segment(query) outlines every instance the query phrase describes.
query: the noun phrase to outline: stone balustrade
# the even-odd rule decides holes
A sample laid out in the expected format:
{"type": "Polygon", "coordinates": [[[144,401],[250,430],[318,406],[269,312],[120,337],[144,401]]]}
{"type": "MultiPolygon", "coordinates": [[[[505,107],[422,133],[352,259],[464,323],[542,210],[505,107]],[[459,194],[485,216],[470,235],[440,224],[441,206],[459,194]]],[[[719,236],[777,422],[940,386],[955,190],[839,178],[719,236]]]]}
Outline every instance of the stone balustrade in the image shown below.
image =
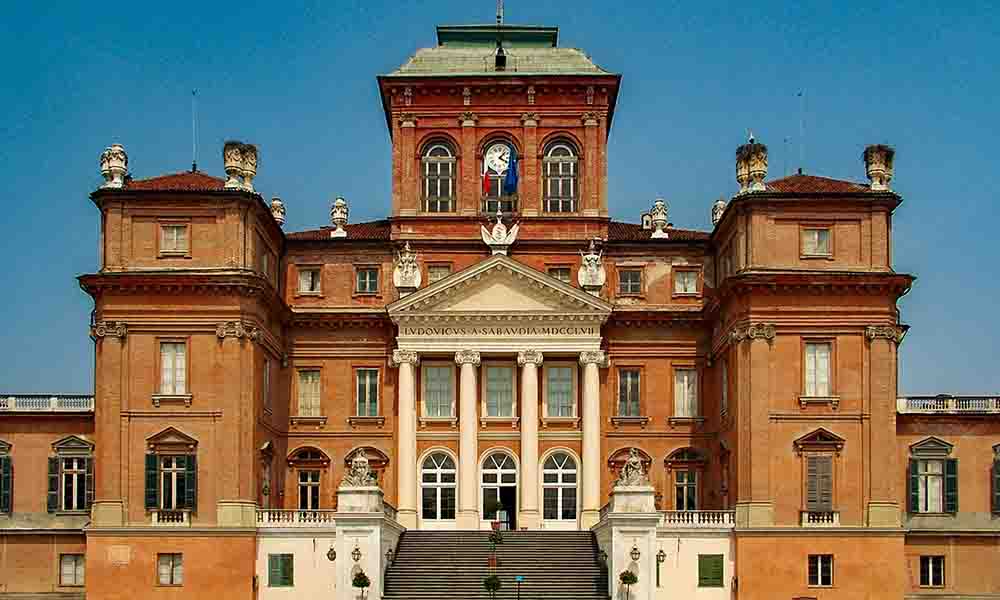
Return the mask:
{"type": "Polygon", "coordinates": [[[190,518],[190,512],[186,510],[155,510],[151,512],[151,525],[161,527],[188,527],[191,525],[190,518]]]}
{"type": "Polygon", "coordinates": [[[332,510],[300,510],[278,509],[258,509],[257,514],[257,528],[330,528],[334,527],[336,511],[332,510]]]}
{"type": "Polygon", "coordinates": [[[897,399],[897,413],[902,414],[1000,414],[1000,397],[982,396],[960,396],[939,395],[935,396],[915,396],[901,397],[897,399]]]}
{"type": "Polygon", "coordinates": [[[0,412],[23,412],[34,413],[57,412],[94,412],[94,397],[86,395],[59,394],[55,395],[43,394],[21,394],[0,396],[0,412]]]}
{"type": "Polygon", "coordinates": [[[735,511],[660,511],[660,527],[675,529],[732,529],[735,525],[735,511]]]}

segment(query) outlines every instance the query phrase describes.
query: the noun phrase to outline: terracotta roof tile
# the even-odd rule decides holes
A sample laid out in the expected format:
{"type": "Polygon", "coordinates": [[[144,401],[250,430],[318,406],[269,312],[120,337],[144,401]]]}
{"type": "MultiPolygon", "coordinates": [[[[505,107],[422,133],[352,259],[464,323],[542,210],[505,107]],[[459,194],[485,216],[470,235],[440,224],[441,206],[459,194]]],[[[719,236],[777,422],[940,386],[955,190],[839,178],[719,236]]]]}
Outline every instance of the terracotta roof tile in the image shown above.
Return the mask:
{"type": "Polygon", "coordinates": [[[813,194],[836,193],[846,194],[857,193],[866,193],[870,192],[869,186],[853,182],[817,176],[796,174],[766,183],[768,191],[784,193],[794,193],[813,194]]]}
{"type": "MultiPolygon", "coordinates": [[[[346,225],[347,240],[390,240],[390,227],[388,219],[346,225]]],[[[327,226],[319,229],[287,233],[285,239],[302,241],[311,240],[329,240],[332,227],[327,226]]]]}
{"type": "Polygon", "coordinates": [[[224,180],[206,174],[199,171],[189,171],[142,179],[129,180],[125,189],[129,190],[172,191],[218,191],[224,189],[224,180]]]}
{"type": "MultiPolygon", "coordinates": [[[[608,238],[610,242],[621,241],[643,241],[650,240],[652,230],[643,229],[641,224],[630,223],[611,221],[608,228],[608,238]]],[[[667,230],[669,236],[667,240],[692,241],[706,240],[710,237],[710,233],[700,231],[671,228],[667,230]]]]}

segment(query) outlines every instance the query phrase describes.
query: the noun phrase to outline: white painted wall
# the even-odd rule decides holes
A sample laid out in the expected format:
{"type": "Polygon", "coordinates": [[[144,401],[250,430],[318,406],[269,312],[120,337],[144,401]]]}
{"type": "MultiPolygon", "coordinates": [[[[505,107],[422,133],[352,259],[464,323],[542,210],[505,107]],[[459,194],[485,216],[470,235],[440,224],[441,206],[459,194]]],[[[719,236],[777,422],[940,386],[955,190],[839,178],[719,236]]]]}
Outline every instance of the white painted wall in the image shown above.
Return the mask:
{"type": "MultiPolygon", "coordinates": [[[[327,553],[331,546],[335,544],[335,534],[330,531],[269,531],[261,528],[258,532],[258,549],[256,572],[258,579],[257,600],[273,600],[299,598],[335,598],[336,563],[328,561],[327,553]],[[268,554],[292,554],[294,558],[294,587],[269,587],[268,582],[268,554]]],[[[337,561],[351,560],[349,556],[342,556],[338,548],[337,561]]],[[[220,552],[224,551],[220,546],[220,552]]]]}
{"type": "MultiPolygon", "coordinates": [[[[662,549],[666,555],[666,561],[659,565],[661,586],[655,590],[655,600],[674,600],[678,598],[706,600],[730,600],[732,592],[731,588],[734,569],[732,535],[731,531],[701,531],[679,532],[677,530],[667,531],[660,529],[657,534],[657,551],[662,549]],[[723,588],[698,588],[698,554],[722,554],[724,563],[723,588]]],[[[652,577],[655,584],[655,570],[652,577]]]]}

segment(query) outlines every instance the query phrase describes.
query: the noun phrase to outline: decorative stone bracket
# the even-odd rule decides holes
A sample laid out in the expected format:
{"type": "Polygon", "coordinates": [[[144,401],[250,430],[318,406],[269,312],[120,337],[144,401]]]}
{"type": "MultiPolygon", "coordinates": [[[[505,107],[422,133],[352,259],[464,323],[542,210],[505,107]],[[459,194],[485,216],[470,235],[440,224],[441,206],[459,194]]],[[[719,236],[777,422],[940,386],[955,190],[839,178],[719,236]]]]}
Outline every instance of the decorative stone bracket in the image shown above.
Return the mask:
{"type": "Polygon", "coordinates": [[[753,323],[747,326],[742,326],[734,328],[730,335],[730,339],[734,342],[741,342],[747,339],[753,340],[760,339],[767,341],[770,345],[776,336],[776,328],[774,324],[757,323],[753,323]]]}
{"type": "Polygon", "coordinates": [[[886,339],[898,345],[904,339],[906,332],[906,328],[899,326],[887,325],[866,326],[865,337],[870,341],[877,339],[886,339]]]}
{"type": "Polygon", "coordinates": [[[124,339],[127,333],[127,326],[125,322],[119,321],[101,321],[94,324],[91,328],[91,337],[95,339],[109,336],[124,339]]]}
{"type": "Polygon", "coordinates": [[[246,338],[252,341],[260,341],[261,337],[261,330],[255,326],[241,321],[230,321],[217,324],[216,333],[217,337],[221,340],[227,337],[234,337],[238,339],[246,338]]]}

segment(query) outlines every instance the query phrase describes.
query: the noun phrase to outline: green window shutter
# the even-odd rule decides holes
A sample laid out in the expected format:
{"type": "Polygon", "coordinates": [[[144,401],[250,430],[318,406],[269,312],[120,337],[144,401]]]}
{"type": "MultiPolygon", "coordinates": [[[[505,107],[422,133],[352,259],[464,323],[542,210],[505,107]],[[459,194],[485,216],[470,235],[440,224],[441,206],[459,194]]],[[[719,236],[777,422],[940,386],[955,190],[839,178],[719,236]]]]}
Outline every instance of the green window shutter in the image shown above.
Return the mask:
{"type": "Polygon", "coordinates": [[[0,459],[0,513],[10,513],[12,510],[12,461],[10,456],[2,456],[0,459]]]}
{"type": "Polygon", "coordinates": [[[268,557],[268,587],[274,587],[280,585],[281,572],[279,560],[279,555],[269,554],[268,557]]]}
{"type": "Polygon", "coordinates": [[[93,503],[94,499],[95,486],[94,485],[94,461],[93,457],[88,457],[86,460],[86,500],[85,507],[89,510],[93,503]]]}
{"type": "Polygon", "coordinates": [[[992,471],[993,475],[992,479],[993,483],[992,489],[993,493],[992,511],[995,513],[1000,513],[1000,459],[993,461],[993,467],[992,471]]]}
{"type": "Polygon", "coordinates": [[[818,473],[818,485],[819,497],[818,510],[825,512],[833,512],[833,458],[830,456],[823,457],[817,457],[818,473]]]}
{"type": "Polygon", "coordinates": [[[145,454],[145,509],[156,509],[158,506],[159,490],[158,456],[154,454],[145,454]]]}
{"type": "Polygon", "coordinates": [[[283,555],[283,573],[285,585],[290,586],[294,586],[294,575],[293,570],[294,568],[293,555],[289,554],[283,555]]]}
{"type": "Polygon", "coordinates": [[[919,485],[918,464],[917,460],[911,459],[909,462],[909,467],[908,512],[915,513],[919,512],[919,485]]]}
{"type": "Polygon", "coordinates": [[[185,508],[192,510],[197,510],[197,462],[196,455],[191,455],[186,457],[185,478],[185,487],[184,504],[185,508]]]}
{"type": "Polygon", "coordinates": [[[958,492],[958,474],[957,459],[945,459],[945,484],[944,509],[946,513],[957,513],[959,505],[958,492]]]}
{"type": "Polygon", "coordinates": [[[268,587],[286,587],[293,586],[294,577],[293,570],[293,555],[289,554],[268,554],[268,587]]]}
{"type": "Polygon", "coordinates": [[[48,480],[47,511],[50,513],[57,512],[59,507],[59,459],[56,457],[48,457],[48,480]]]}
{"type": "Polygon", "coordinates": [[[714,554],[710,555],[698,555],[698,582],[699,587],[723,587],[723,555],[719,554],[714,554]]]}

